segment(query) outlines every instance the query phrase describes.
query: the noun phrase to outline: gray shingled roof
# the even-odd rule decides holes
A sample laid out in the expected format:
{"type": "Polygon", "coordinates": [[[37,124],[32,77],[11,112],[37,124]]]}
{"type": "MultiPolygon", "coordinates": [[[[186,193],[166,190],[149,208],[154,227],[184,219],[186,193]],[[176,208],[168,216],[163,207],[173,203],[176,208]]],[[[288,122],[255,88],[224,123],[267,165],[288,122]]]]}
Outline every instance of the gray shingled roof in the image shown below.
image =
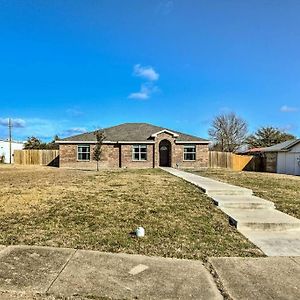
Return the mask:
{"type": "Polygon", "coordinates": [[[297,144],[300,143],[300,139],[292,139],[272,146],[264,148],[263,151],[264,152],[276,152],[287,151],[292,147],[297,144]]]}
{"type": "MultiPolygon", "coordinates": [[[[145,123],[126,123],[103,129],[105,133],[106,139],[104,140],[113,142],[122,141],[146,141],[151,140],[150,136],[153,134],[162,130],[168,130],[175,133],[179,135],[176,141],[198,141],[209,142],[208,140],[179,132],[169,129],[145,123]]],[[[85,133],[61,139],[58,143],[61,141],[96,141],[95,137],[94,132],[85,133]]]]}

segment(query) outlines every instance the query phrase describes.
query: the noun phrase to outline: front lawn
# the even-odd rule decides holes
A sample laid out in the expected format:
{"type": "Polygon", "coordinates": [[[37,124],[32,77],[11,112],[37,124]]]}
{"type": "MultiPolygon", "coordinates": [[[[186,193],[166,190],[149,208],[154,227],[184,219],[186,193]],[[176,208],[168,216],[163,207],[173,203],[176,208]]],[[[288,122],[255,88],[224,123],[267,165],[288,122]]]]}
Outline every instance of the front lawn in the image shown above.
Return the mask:
{"type": "Polygon", "coordinates": [[[249,172],[240,172],[223,169],[205,169],[200,171],[194,172],[195,174],[211,178],[247,188],[252,189],[256,195],[265,199],[273,201],[275,204],[277,209],[290,215],[295,217],[300,218],[300,176],[295,176],[269,173],[249,172]]]}
{"type": "Polygon", "coordinates": [[[154,169],[142,170],[124,170],[93,172],[85,171],[67,170],[43,167],[14,167],[0,165],[0,172],[1,189],[0,194],[0,244],[22,244],[67,247],[116,252],[136,253],[157,256],[197,259],[212,256],[253,256],[260,255],[258,249],[232,227],[228,225],[228,218],[213,205],[211,201],[196,187],[162,171],[154,169]],[[146,237],[141,239],[135,238],[129,233],[138,226],[143,226],[146,230],[146,237]]]}

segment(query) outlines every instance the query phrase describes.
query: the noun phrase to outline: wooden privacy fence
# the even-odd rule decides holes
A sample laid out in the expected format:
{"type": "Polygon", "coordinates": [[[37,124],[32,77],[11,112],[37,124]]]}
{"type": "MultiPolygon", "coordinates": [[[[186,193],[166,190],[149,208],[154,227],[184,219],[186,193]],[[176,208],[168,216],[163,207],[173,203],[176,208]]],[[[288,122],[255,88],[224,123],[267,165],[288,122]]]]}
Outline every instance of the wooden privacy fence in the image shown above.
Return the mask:
{"type": "Polygon", "coordinates": [[[233,153],[227,152],[209,151],[209,167],[212,168],[226,168],[231,169],[236,171],[240,171],[244,170],[249,171],[262,171],[262,161],[260,157],[254,156],[242,155],[238,155],[233,153]]]}
{"type": "Polygon", "coordinates": [[[58,166],[59,162],[59,150],[15,150],[14,153],[14,162],[15,164],[28,165],[37,165],[54,166],[58,166]]]}

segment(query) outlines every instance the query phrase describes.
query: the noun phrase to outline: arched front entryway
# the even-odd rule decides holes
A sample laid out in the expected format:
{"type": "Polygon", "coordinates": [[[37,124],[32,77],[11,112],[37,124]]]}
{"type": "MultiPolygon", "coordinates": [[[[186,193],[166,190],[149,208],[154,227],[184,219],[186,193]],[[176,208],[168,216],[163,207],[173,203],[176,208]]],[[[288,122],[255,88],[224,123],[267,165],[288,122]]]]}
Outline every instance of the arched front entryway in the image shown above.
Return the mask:
{"type": "Polygon", "coordinates": [[[159,164],[160,166],[169,167],[171,166],[171,145],[170,141],[166,140],[162,140],[159,144],[159,164]]]}

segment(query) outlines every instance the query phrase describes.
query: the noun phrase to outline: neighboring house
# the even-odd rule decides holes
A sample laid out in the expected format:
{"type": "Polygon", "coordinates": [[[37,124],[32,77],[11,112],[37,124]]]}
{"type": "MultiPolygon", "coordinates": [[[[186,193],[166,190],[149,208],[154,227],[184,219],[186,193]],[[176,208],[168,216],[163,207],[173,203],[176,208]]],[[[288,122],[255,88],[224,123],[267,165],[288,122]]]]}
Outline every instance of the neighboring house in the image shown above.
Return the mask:
{"type": "MultiPolygon", "coordinates": [[[[10,144],[8,140],[0,140],[0,160],[1,162],[1,158],[4,157],[4,163],[9,163],[10,161],[9,157],[10,149],[10,144]]],[[[13,156],[14,150],[22,150],[24,147],[24,143],[22,142],[11,141],[11,149],[12,164],[13,162],[13,156]]]]}
{"type": "Polygon", "coordinates": [[[295,140],[290,140],[270,147],[264,148],[262,151],[266,159],[266,172],[272,172],[284,174],[296,175],[300,175],[300,139],[293,139],[295,140]]]}
{"type": "MultiPolygon", "coordinates": [[[[106,137],[103,143],[100,168],[153,168],[161,166],[169,166],[181,168],[196,168],[207,167],[208,163],[208,147],[209,141],[201,138],[145,123],[127,123],[103,129],[106,137]]],[[[90,169],[95,168],[96,163],[93,159],[93,152],[96,142],[96,138],[94,132],[90,132],[55,141],[59,144],[60,154],[60,167],[66,167],[90,169]]]]}
{"type": "Polygon", "coordinates": [[[252,148],[242,151],[237,152],[237,154],[246,155],[257,155],[261,154],[264,149],[265,148],[252,148]]]}

